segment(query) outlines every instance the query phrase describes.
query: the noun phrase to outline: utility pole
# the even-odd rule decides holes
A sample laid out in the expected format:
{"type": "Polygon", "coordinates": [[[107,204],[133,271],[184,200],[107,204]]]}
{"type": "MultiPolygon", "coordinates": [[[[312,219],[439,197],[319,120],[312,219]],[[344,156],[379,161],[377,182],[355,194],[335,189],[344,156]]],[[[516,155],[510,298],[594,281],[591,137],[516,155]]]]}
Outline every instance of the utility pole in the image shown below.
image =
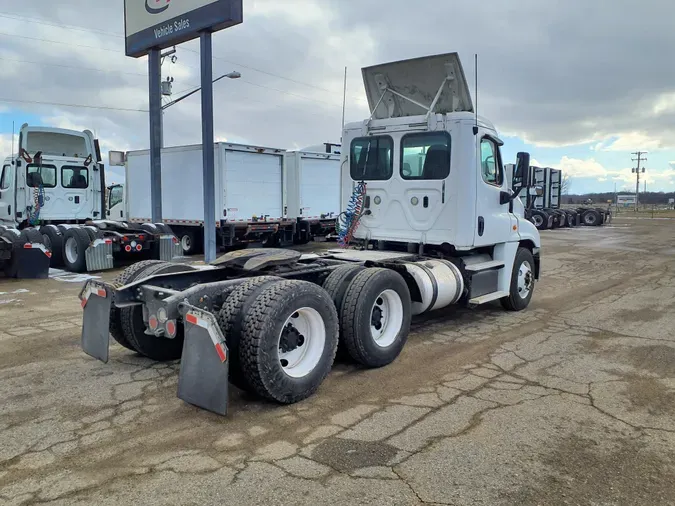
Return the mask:
{"type": "Polygon", "coordinates": [[[635,209],[636,213],[638,210],[639,200],[640,178],[640,172],[645,173],[645,168],[640,166],[641,162],[647,161],[647,158],[642,156],[648,152],[646,151],[637,151],[630,154],[637,156],[637,158],[632,158],[632,161],[637,161],[637,168],[632,168],[632,173],[636,173],[636,188],[635,209]]]}

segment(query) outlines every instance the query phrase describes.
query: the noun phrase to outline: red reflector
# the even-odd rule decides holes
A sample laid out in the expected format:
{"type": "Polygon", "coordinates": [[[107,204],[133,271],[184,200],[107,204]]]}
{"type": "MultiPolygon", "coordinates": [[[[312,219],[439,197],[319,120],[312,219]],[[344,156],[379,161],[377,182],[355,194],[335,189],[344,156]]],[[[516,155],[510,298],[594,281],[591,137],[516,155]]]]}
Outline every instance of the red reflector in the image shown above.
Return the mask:
{"type": "Polygon", "coordinates": [[[150,316],[149,321],[149,326],[152,330],[156,330],[157,326],[158,326],[158,322],[157,318],[153,315],[154,316],[150,316]]]}
{"type": "Polygon", "coordinates": [[[84,309],[87,303],[88,298],[85,298],[81,300],[81,307],[84,309]]]}
{"type": "Polygon", "coordinates": [[[176,334],[176,324],[174,320],[169,320],[166,324],[166,330],[170,337],[174,337],[176,334]]]}
{"type": "Polygon", "coordinates": [[[186,321],[191,324],[196,325],[198,324],[198,319],[195,315],[191,314],[187,314],[186,317],[186,321]]]}
{"type": "Polygon", "coordinates": [[[146,236],[144,235],[139,235],[139,240],[145,240],[146,236]]]}
{"type": "Polygon", "coordinates": [[[222,344],[220,343],[219,343],[215,345],[216,350],[221,361],[221,362],[225,362],[226,360],[226,354],[222,344]]]}
{"type": "Polygon", "coordinates": [[[131,247],[130,245],[126,245],[125,247],[125,251],[127,252],[131,252],[131,247]]]}
{"type": "Polygon", "coordinates": [[[178,239],[175,237],[173,237],[173,240],[174,244],[178,244],[178,239]]]}
{"type": "Polygon", "coordinates": [[[107,239],[103,242],[105,242],[105,244],[112,244],[113,241],[109,239],[107,239]]]}
{"type": "Polygon", "coordinates": [[[97,295],[100,297],[104,298],[106,297],[106,293],[105,289],[98,289],[97,291],[97,295]]]}
{"type": "Polygon", "coordinates": [[[32,249],[32,244],[28,243],[25,243],[23,246],[24,249],[32,249]]]}
{"type": "Polygon", "coordinates": [[[136,246],[136,250],[139,251],[143,250],[142,249],[142,245],[141,244],[137,244],[136,246]]]}
{"type": "Polygon", "coordinates": [[[52,252],[50,251],[45,251],[46,257],[47,255],[49,259],[50,258],[52,257],[52,252]]]}

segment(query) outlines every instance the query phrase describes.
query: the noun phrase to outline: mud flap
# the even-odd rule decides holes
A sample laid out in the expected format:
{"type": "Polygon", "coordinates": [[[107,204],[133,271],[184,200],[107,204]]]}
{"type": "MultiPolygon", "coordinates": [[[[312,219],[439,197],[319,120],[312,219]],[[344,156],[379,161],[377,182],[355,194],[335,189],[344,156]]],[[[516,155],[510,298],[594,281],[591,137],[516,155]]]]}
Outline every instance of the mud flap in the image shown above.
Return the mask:
{"type": "Polygon", "coordinates": [[[212,313],[200,310],[193,306],[185,304],[181,306],[185,331],[185,336],[180,366],[178,385],[178,397],[188,403],[221,415],[227,415],[229,386],[228,381],[229,364],[228,357],[228,349],[223,335],[212,313]]]}
{"type": "Polygon", "coordinates": [[[51,258],[51,253],[43,244],[35,243],[25,243],[23,247],[14,249],[12,254],[16,255],[17,267],[17,272],[16,277],[20,279],[44,279],[48,278],[51,258]]]}
{"type": "Polygon", "coordinates": [[[113,262],[112,241],[109,239],[95,239],[86,250],[85,253],[86,268],[88,272],[107,270],[113,268],[113,262]]]}
{"type": "Polygon", "coordinates": [[[81,339],[81,346],[84,352],[92,357],[107,363],[109,356],[109,336],[110,314],[113,292],[111,288],[102,283],[88,279],[80,294],[80,298],[83,309],[83,321],[81,339]]]}
{"type": "Polygon", "coordinates": [[[159,239],[159,260],[166,261],[172,261],[174,258],[182,256],[182,248],[179,242],[176,237],[172,235],[167,234],[165,235],[161,235],[159,239]]]}

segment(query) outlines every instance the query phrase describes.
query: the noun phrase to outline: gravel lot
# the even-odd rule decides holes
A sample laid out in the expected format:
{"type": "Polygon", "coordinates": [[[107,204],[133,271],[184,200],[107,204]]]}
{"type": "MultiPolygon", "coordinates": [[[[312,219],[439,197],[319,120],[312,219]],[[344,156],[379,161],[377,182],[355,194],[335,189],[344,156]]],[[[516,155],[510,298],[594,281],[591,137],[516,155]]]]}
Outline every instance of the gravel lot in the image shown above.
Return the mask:
{"type": "Polygon", "coordinates": [[[675,504],[675,220],[617,220],[609,227],[543,231],[543,276],[529,308],[521,313],[505,313],[498,304],[473,310],[448,309],[415,321],[408,344],[396,362],[380,370],[361,370],[350,364],[339,362],[315,396],[294,406],[280,407],[245,396],[232,386],[229,416],[220,417],[187,405],[176,397],[177,363],[154,364],[114,344],[108,365],[87,357],[79,347],[81,311],[77,297],[81,284],[58,280],[0,281],[0,505],[46,504],[145,505],[360,505],[504,505],[644,505],[675,504]]]}

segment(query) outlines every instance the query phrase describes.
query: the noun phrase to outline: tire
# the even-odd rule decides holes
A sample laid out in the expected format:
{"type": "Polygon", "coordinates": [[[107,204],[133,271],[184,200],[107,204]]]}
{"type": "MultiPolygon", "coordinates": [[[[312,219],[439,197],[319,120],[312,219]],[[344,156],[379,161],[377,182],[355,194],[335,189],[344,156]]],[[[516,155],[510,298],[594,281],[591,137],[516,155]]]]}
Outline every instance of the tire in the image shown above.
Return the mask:
{"type": "MultiPolygon", "coordinates": [[[[347,265],[339,266],[330,273],[324,281],[322,285],[333,301],[335,305],[338,315],[341,313],[341,309],[345,294],[350,283],[357,274],[365,268],[363,265],[347,265]]],[[[340,334],[336,356],[340,359],[345,359],[349,356],[341,330],[340,334]]]]}
{"type": "Polygon", "coordinates": [[[539,230],[543,230],[547,228],[548,218],[546,214],[541,211],[534,210],[532,211],[530,220],[535,226],[539,230]]]}
{"type": "Polygon", "coordinates": [[[331,369],[338,344],[338,316],[332,301],[323,288],[310,282],[297,280],[282,280],[267,286],[257,295],[245,317],[240,344],[241,367],[247,382],[261,397],[284,404],[291,404],[309,397],[316,391],[331,369]],[[281,346],[295,346],[295,349],[282,350],[281,346]],[[286,333],[284,329],[291,329],[292,334],[286,333]]]}
{"type": "Polygon", "coordinates": [[[507,310],[512,311],[520,311],[526,308],[529,304],[533,294],[535,282],[534,275],[534,259],[531,251],[523,247],[519,247],[516,253],[513,266],[509,292],[510,296],[501,299],[502,306],[507,310]],[[527,294],[523,298],[523,290],[527,289],[527,294]],[[521,275],[521,267],[523,267],[523,271],[521,275]],[[521,284],[521,277],[523,280],[521,284]]]}
{"type": "MultiPolygon", "coordinates": [[[[156,361],[167,361],[180,359],[182,352],[184,337],[184,326],[178,322],[176,336],[172,339],[145,334],[146,327],[143,317],[143,308],[139,305],[120,308],[120,321],[123,335],[135,351],[146,357],[156,361]]],[[[176,273],[195,269],[190,266],[182,264],[173,264],[166,261],[161,263],[149,266],[138,274],[135,280],[139,280],[157,274],[176,273]]]]}
{"type": "Polygon", "coordinates": [[[40,232],[42,235],[44,244],[50,249],[52,254],[50,264],[53,267],[59,267],[63,265],[63,235],[59,229],[54,225],[46,225],[41,227],[40,232]]]}
{"type": "Polygon", "coordinates": [[[66,230],[63,236],[63,244],[62,255],[65,268],[70,272],[81,273],[86,271],[86,265],[85,252],[92,241],[91,235],[87,229],[80,227],[73,227],[66,230]]]}
{"type": "Polygon", "coordinates": [[[182,229],[177,236],[182,248],[184,255],[189,256],[194,255],[199,253],[199,247],[197,239],[198,235],[196,231],[187,229],[182,229]]]}
{"type": "Polygon", "coordinates": [[[351,357],[360,364],[372,368],[381,367],[394,361],[399,355],[407,341],[412,314],[410,292],[402,276],[394,271],[381,268],[367,268],[357,274],[349,285],[345,294],[340,313],[340,323],[343,340],[351,357]],[[373,325],[372,320],[379,318],[379,328],[373,325]]]}
{"type": "Polygon", "coordinates": [[[597,211],[593,210],[588,210],[582,214],[582,220],[585,226],[594,226],[598,225],[601,221],[601,216],[597,211]]]}
{"type": "MultiPolygon", "coordinates": [[[[144,270],[153,265],[159,264],[164,262],[157,260],[148,260],[136,263],[128,267],[113,280],[112,284],[117,288],[135,281],[138,276],[142,274],[144,270]]],[[[109,323],[109,331],[114,340],[124,347],[132,351],[136,351],[126,338],[122,329],[122,325],[120,319],[120,309],[111,304],[109,323]]]]}
{"type": "Polygon", "coordinates": [[[217,316],[218,324],[226,339],[230,357],[229,368],[230,382],[242,390],[253,393],[253,389],[246,379],[241,369],[240,352],[240,344],[244,319],[256,297],[265,287],[282,279],[274,276],[260,276],[248,280],[237,286],[227,298],[217,316]]]}
{"type": "MultiPolygon", "coordinates": [[[[22,247],[27,241],[27,237],[25,233],[25,230],[20,232],[14,229],[7,229],[4,231],[0,232],[0,236],[4,237],[10,240],[12,244],[12,252],[22,247]]],[[[14,252],[8,261],[4,262],[3,269],[5,276],[9,278],[13,278],[17,276],[19,266],[18,257],[14,252]]]]}
{"type": "Polygon", "coordinates": [[[33,228],[28,228],[21,231],[25,234],[26,242],[44,244],[44,240],[42,235],[37,229],[33,228]]]}

